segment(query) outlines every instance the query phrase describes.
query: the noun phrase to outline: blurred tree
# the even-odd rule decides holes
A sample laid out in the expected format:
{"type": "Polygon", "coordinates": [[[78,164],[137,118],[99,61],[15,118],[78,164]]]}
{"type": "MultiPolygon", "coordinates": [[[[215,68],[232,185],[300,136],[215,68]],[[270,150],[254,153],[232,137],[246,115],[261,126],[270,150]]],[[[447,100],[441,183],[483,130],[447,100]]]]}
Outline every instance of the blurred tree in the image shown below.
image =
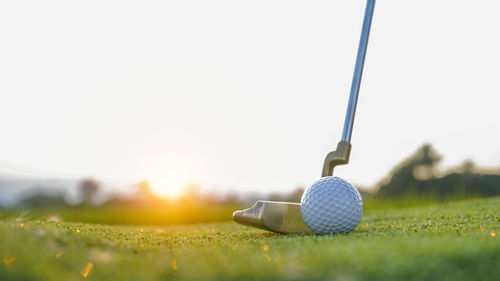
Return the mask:
{"type": "Polygon", "coordinates": [[[302,195],[305,189],[305,187],[301,186],[299,186],[289,193],[284,193],[276,192],[272,193],[267,196],[266,200],[274,201],[293,202],[299,203],[301,200],[302,195]]]}
{"type": "Polygon", "coordinates": [[[437,179],[436,175],[437,165],[441,160],[441,157],[430,144],[426,144],[421,147],[413,154],[393,169],[389,176],[380,186],[377,196],[386,197],[417,196],[429,196],[437,198],[459,198],[489,196],[496,196],[500,195],[500,175],[494,174],[487,175],[474,173],[475,169],[475,165],[471,160],[467,160],[457,169],[442,173],[445,175],[437,179]]]}
{"type": "Polygon", "coordinates": [[[296,187],[285,199],[286,202],[296,202],[300,204],[302,195],[305,189],[305,187],[299,186],[300,187],[296,187]]]}
{"type": "Polygon", "coordinates": [[[441,157],[430,144],[423,144],[417,151],[394,168],[389,175],[389,180],[385,183],[381,185],[378,194],[382,196],[398,196],[409,192],[418,193],[418,189],[419,181],[429,179],[434,177],[434,169],[441,159],[441,157]]]}
{"type": "Polygon", "coordinates": [[[470,173],[474,172],[475,168],[475,163],[470,159],[466,159],[459,168],[463,173],[470,173]]]}
{"type": "Polygon", "coordinates": [[[236,203],[238,200],[238,194],[234,191],[230,191],[225,194],[219,195],[216,199],[218,204],[236,204],[236,203]]]}
{"type": "Polygon", "coordinates": [[[139,198],[148,199],[154,197],[155,197],[152,186],[151,185],[149,181],[145,180],[143,180],[137,184],[137,194],[139,198]]]}
{"type": "Polygon", "coordinates": [[[191,205],[199,204],[205,201],[200,191],[200,186],[196,184],[189,184],[185,186],[182,194],[177,201],[182,204],[191,205]]]}
{"type": "Polygon", "coordinates": [[[433,148],[431,144],[425,144],[419,149],[418,149],[413,158],[417,161],[417,165],[418,164],[431,167],[436,165],[437,164],[442,160],[442,156],[438,154],[436,150],[433,148]]]}
{"type": "Polygon", "coordinates": [[[100,188],[100,185],[98,181],[92,178],[85,178],[80,181],[79,185],[80,195],[82,199],[82,203],[87,204],[91,204],[93,201],[100,188]]]}

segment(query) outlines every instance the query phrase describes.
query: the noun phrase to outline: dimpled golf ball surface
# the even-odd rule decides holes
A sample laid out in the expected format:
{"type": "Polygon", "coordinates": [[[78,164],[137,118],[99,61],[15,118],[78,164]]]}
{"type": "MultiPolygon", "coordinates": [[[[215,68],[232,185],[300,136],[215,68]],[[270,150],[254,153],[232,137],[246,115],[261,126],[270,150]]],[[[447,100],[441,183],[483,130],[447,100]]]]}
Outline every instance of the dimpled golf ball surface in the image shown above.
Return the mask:
{"type": "Polygon", "coordinates": [[[356,188],[350,183],[343,179],[336,177],[324,177],[313,183],[310,187],[305,190],[301,200],[301,213],[304,220],[308,227],[316,234],[327,234],[343,232],[349,232],[355,229],[361,219],[363,207],[362,199],[356,188]]]}

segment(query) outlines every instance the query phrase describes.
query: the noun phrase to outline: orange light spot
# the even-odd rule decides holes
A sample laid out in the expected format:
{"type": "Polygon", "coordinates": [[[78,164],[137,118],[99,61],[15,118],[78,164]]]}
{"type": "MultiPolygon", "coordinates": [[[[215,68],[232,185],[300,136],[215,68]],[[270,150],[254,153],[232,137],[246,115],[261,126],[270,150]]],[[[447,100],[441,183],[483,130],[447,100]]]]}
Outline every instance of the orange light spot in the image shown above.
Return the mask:
{"type": "Polygon", "coordinates": [[[269,245],[267,244],[263,246],[263,250],[267,252],[269,249],[269,245]]]}
{"type": "Polygon", "coordinates": [[[492,231],[490,231],[490,236],[492,237],[496,237],[496,232],[492,231]]]}
{"type": "Polygon", "coordinates": [[[94,266],[90,261],[81,272],[81,276],[85,278],[87,278],[87,277],[94,266]]]}
{"type": "Polygon", "coordinates": [[[144,229],[141,229],[140,232],[143,233],[144,231],[144,229]]]}
{"type": "Polygon", "coordinates": [[[172,258],[171,263],[172,268],[175,270],[179,269],[178,268],[176,258],[174,258],[176,257],[172,258]]]}
{"type": "Polygon", "coordinates": [[[393,221],[394,226],[396,223],[396,221],[393,221]]]}
{"type": "Polygon", "coordinates": [[[78,229],[75,231],[78,233],[81,231],[78,229]]]}
{"type": "Polygon", "coordinates": [[[6,266],[9,266],[13,261],[14,263],[15,258],[13,257],[9,257],[11,258],[4,258],[3,261],[6,266]]]}
{"type": "Polygon", "coordinates": [[[21,227],[24,227],[24,223],[22,223],[18,225],[21,227]]]}
{"type": "Polygon", "coordinates": [[[269,255],[265,254],[263,254],[266,259],[270,262],[271,261],[271,257],[269,255]]]}
{"type": "Polygon", "coordinates": [[[62,251],[58,252],[55,256],[57,258],[58,258],[63,255],[64,251],[62,251]]]}

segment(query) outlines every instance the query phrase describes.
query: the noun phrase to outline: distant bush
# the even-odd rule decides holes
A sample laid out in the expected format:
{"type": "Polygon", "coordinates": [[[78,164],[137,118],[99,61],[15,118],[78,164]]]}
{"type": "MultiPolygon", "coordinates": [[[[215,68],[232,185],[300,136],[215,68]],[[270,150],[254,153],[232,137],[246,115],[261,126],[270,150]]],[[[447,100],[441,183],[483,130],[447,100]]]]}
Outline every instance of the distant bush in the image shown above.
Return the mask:
{"type": "Polygon", "coordinates": [[[387,179],[383,181],[377,193],[377,197],[410,197],[415,196],[442,199],[497,196],[500,195],[500,175],[493,173],[484,173],[475,172],[474,164],[470,161],[467,161],[458,169],[447,171],[439,171],[437,166],[441,159],[441,157],[430,144],[425,144],[416,151],[416,152],[394,168],[387,179]]]}

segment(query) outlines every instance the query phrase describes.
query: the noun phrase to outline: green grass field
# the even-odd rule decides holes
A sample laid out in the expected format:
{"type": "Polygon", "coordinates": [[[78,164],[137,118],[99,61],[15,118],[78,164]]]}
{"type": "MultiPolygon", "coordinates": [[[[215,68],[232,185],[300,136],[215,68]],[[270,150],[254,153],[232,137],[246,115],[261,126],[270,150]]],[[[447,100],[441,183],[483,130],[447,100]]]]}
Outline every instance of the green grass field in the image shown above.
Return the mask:
{"type": "Polygon", "coordinates": [[[5,217],[0,220],[0,280],[125,280],[489,280],[498,280],[500,273],[500,239],[497,235],[500,224],[500,197],[409,208],[366,211],[358,228],[353,233],[323,236],[305,235],[281,235],[244,227],[230,222],[198,225],[157,227],[153,226],[123,226],[57,222],[50,218],[42,220],[5,217]]]}

